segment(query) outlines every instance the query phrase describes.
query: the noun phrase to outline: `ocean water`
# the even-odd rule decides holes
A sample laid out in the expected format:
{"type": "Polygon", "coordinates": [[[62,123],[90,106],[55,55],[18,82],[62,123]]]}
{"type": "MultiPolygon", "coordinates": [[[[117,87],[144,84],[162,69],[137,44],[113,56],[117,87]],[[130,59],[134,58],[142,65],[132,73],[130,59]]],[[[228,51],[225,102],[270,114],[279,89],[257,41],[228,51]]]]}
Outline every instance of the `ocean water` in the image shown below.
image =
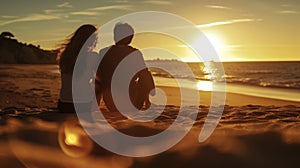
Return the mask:
{"type": "Polygon", "coordinates": [[[199,90],[210,91],[224,91],[222,90],[218,90],[218,85],[226,84],[226,92],[269,98],[300,102],[300,62],[233,62],[217,63],[213,62],[203,63],[187,63],[176,61],[147,61],[146,63],[155,78],[156,85],[169,86],[177,86],[176,81],[171,79],[179,79],[184,82],[183,86],[186,87],[195,88],[199,90]],[[191,71],[194,73],[189,73],[191,71]],[[194,81],[196,81],[196,86],[194,81]]]}
{"type": "MultiPolygon", "coordinates": [[[[165,86],[178,87],[178,83],[174,79],[180,79],[183,87],[207,91],[224,91],[222,90],[218,90],[218,85],[226,84],[226,92],[269,98],[300,102],[300,62],[236,62],[214,63],[210,62],[206,63],[187,63],[176,61],[146,61],[147,66],[150,68],[151,72],[154,77],[155,83],[158,86],[165,86]]],[[[59,73],[59,70],[54,70],[53,73],[59,73]]],[[[56,64],[54,69],[57,69],[56,64]]]]}
{"type": "Polygon", "coordinates": [[[241,84],[267,88],[281,88],[300,89],[300,62],[236,62],[214,63],[185,63],[177,61],[147,61],[147,65],[154,68],[150,68],[154,76],[169,78],[192,79],[213,81],[231,83],[241,84]],[[167,67],[167,69],[171,69],[172,74],[169,73],[159,68],[155,68],[156,66],[163,67],[167,67]],[[188,65],[194,76],[192,76],[185,70],[184,65],[188,65]],[[223,66],[224,70],[216,68],[214,64],[218,64],[217,67],[223,66]]]}

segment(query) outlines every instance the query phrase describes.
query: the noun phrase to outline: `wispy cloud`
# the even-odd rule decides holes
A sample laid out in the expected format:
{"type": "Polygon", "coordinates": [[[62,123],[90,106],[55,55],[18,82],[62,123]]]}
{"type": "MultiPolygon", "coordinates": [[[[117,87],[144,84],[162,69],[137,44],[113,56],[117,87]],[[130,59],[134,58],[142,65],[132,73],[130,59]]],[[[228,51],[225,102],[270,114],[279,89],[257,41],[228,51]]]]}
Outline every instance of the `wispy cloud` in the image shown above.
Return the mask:
{"type": "Polygon", "coordinates": [[[110,6],[102,6],[98,7],[90,8],[84,10],[71,12],[70,14],[73,15],[90,16],[97,16],[102,14],[101,11],[117,9],[118,10],[128,10],[132,7],[129,5],[112,5],[110,6]]]}
{"type": "Polygon", "coordinates": [[[128,3],[128,0],[118,0],[116,1],[113,2],[120,3],[128,3]]]}
{"type": "Polygon", "coordinates": [[[71,12],[72,15],[80,15],[93,16],[99,15],[99,13],[92,11],[80,11],[76,12],[71,12]]]}
{"type": "Polygon", "coordinates": [[[9,20],[8,21],[0,22],[0,26],[6,25],[19,22],[24,22],[37,21],[52,20],[56,19],[60,19],[60,17],[56,15],[52,15],[38,14],[33,14],[23,17],[15,19],[9,20]]]}
{"type": "Polygon", "coordinates": [[[65,10],[61,9],[45,9],[44,12],[46,14],[54,14],[52,13],[56,14],[60,12],[63,12],[65,10]]]}
{"type": "Polygon", "coordinates": [[[288,4],[283,4],[280,6],[285,7],[290,7],[290,5],[288,4]]]}
{"type": "Polygon", "coordinates": [[[237,19],[222,21],[209,23],[205,24],[197,25],[198,28],[206,28],[218,26],[225,25],[233,24],[237,23],[248,22],[253,22],[262,21],[262,19],[252,19],[246,18],[244,19],[237,19]]]}
{"type": "Polygon", "coordinates": [[[207,5],[204,7],[215,9],[230,9],[232,8],[224,6],[218,5],[207,5]]]}
{"type": "Polygon", "coordinates": [[[162,1],[154,0],[150,0],[148,1],[144,1],[144,3],[156,5],[170,5],[173,3],[169,1],[162,1]]]}
{"type": "Polygon", "coordinates": [[[69,3],[71,2],[64,2],[64,3],[56,5],[57,7],[62,8],[72,8],[73,6],[69,3]]]}
{"type": "Polygon", "coordinates": [[[132,6],[130,5],[113,5],[109,6],[102,6],[88,9],[88,10],[93,11],[97,11],[112,10],[116,9],[119,10],[132,10],[132,6]]]}
{"type": "Polygon", "coordinates": [[[11,19],[18,18],[18,16],[6,15],[0,17],[6,19],[11,19]]]}
{"type": "Polygon", "coordinates": [[[279,11],[278,13],[283,14],[298,14],[299,12],[298,11],[288,10],[281,10],[283,11],[279,11]]]}

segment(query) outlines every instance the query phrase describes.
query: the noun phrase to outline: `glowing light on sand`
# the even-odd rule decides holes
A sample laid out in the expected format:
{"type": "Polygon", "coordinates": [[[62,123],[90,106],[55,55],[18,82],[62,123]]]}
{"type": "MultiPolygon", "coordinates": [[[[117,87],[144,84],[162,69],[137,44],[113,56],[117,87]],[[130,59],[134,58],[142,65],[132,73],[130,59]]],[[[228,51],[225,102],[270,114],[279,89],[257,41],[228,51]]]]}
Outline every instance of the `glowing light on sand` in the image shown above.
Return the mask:
{"type": "Polygon", "coordinates": [[[210,81],[200,81],[198,82],[197,83],[197,88],[198,90],[207,91],[212,91],[213,89],[213,83],[210,81]]]}
{"type": "Polygon", "coordinates": [[[70,134],[66,134],[65,143],[68,145],[74,145],[75,146],[80,145],[79,142],[78,136],[76,134],[68,133],[70,134]]]}
{"type": "Polygon", "coordinates": [[[93,143],[92,141],[85,132],[78,124],[79,124],[72,120],[68,121],[66,121],[59,130],[58,141],[61,148],[64,153],[69,156],[78,158],[79,157],[83,157],[89,154],[93,148],[93,143]]]}

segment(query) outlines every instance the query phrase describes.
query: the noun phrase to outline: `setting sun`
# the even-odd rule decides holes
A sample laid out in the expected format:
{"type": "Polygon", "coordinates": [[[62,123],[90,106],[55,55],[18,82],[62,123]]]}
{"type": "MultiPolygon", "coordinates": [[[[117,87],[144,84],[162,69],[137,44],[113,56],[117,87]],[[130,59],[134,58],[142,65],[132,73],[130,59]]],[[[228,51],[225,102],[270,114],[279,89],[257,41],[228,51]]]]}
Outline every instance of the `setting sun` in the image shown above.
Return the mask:
{"type": "Polygon", "coordinates": [[[215,33],[212,33],[208,32],[207,34],[206,32],[204,33],[205,35],[214,47],[215,48],[217,52],[219,52],[226,48],[226,46],[223,41],[221,37],[219,37],[221,36],[215,33]]]}

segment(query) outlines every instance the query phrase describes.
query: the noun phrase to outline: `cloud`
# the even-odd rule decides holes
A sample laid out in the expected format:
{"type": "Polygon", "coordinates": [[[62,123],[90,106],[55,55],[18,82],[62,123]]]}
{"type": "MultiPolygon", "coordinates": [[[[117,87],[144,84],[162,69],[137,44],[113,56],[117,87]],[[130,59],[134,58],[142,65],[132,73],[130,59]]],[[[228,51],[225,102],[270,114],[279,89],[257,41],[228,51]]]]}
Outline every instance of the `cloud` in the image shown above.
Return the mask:
{"type": "Polygon", "coordinates": [[[65,10],[61,9],[47,9],[43,11],[45,12],[43,13],[48,14],[53,14],[53,13],[57,14],[58,12],[62,12],[65,10]]]}
{"type": "Polygon", "coordinates": [[[155,0],[151,0],[149,1],[144,1],[144,3],[156,5],[170,5],[173,3],[169,1],[161,1],[155,0]]]}
{"type": "Polygon", "coordinates": [[[128,3],[128,0],[116,0],[118,1],[113,1],[116,3],[128,3]]]}
{"type": "Polygon", "coordinates": [[[72,8],[73,6],[69,3],[71,2],[67,2],[60,4],[56,5],[57,7],[62,8],[72,8]]]}
{"type": "Polygon", "coordinates": [[[131,10],[131,7],[133,6],[127,5],[113,5],[109,6],[103,6],[91,8],[85,9],[87,10],[79,11],[71,12],[70,14],[74,15],[93,16],[97,16],[101,14],[99,11],[114,10],[131,10]]]}
{"type": "Polygon", "coordinates": [[[262,19],[252,19],[246,18],[244,19],[237,19],[222,21],[209,23],[205,24],[197,25],[198,28],[206,28],[218,26],[225,25],[233,24],[237,23],[248,22],[253,22],[262,21],[262,19]]]}
{"type": "Polygon", "coordinates": [[[298,14],[300,12],[289,10],[282,10],[284,11],[279,11],[280,14],[298,14]]]}
{"type": "Polygon", "coordinates": [[[55,15],[51,15],[39,14],[32,14],[30,15],[16,19],[8,20],[9,21],[0,22],[0,26],[1,26],[14,23],[21,22],[39,21],[49,20],[60,19],[60,17],[55,15]]]}
{"type": "Polygon", "coordinates": [[[72,15],[82,15],[91,16],[95,16],[99,14],[99,13],[91,11],[79,11],[77,12],[71,12],[72,15]]]}
{"type": "Polygon", "coordinates": [[[19,17],[17,16],[3,15],[5,16],[1,16],[1,18],[8,19],[13,19],[19,17]]]}
{"type": "Polygon", "coordinates": [[[232,9],[230,8],[225,6],[217,5],[207,5],[204,7],[215,9],[232,9]]]}
{"type": "Polygon", "coordinates": [[[130,5],[112,5],[110,6],[102,6],[88,9],[88,10],[93,11],[98,11],[111,10],[115,9],[120,10],[131,10],[132,8],[132,6],[130,5]]]}

